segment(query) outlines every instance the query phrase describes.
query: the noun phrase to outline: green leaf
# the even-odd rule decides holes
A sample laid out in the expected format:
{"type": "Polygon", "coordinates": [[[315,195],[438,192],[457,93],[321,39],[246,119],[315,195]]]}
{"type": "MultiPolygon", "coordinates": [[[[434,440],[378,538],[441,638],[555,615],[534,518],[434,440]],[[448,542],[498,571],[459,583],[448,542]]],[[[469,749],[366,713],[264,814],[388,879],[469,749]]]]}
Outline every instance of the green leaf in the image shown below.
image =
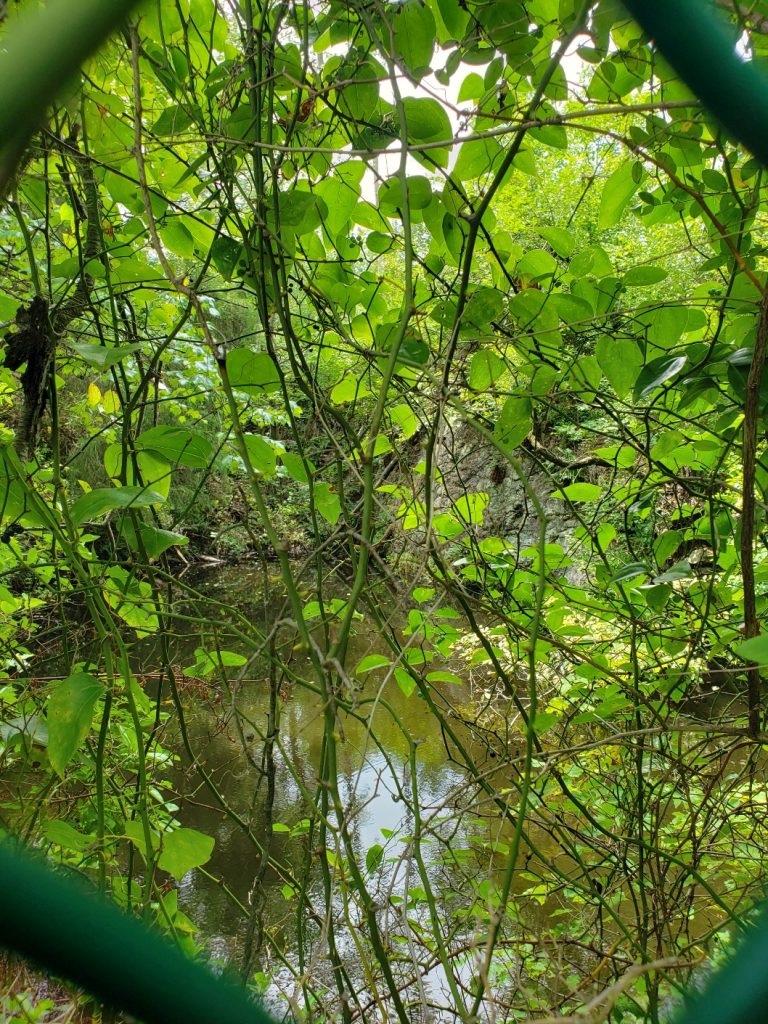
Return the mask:
{"type": "MultiPolygon", "coordinates": [[[[136,460],[140,472],[139,477],[141,484],[167,499],[170,490],[171,478],[171,464],[165,459],[154,452],[138,449],[136,460]]],[[[123,470],[123,447],[117,443],[105,448],[103,462],[108,475],[118,484],[123,470]]],[[[127,484],[132,487],[137,481],[133,460],[129,459],[125,468],[127,484]]]]}
{"type": "Polygon", "coordinates": [[[89,343],[75,343],[70,346],[84,361],[101,369],[108,369],[122,361],[125,357],[133,352],[140,350],[141,344],[131,344],[115,346],[105,346],[89,343]]]}
{"type": "Polygon", "coordinates": [[[441,36],[441,43],[450,40],[458,41],[463,38],[470,15],[465,0],[432,0],[432,6],[445,31],[441,36]]]}
{"type": "Polygon", "coordinates": [[[517,170],[532,177],[537,178],[539,173],[534,154],[531,148],[523,146],[517,154],[513,161],[513,167],[517,170]]]}
{"type": "Polygon", "coordinates": [[[462,320],[462,329],[469,334],[480,332],[486,335],[494,336],[493,322],[499,319],[503,311],[504,305],[504,295],[497,289],[483,286],[475,289],[469,297],[464,312],[462,320]]]}
{"type": "Polygon", "coordinates": [[[246,657],[235,652],[224,650],[217,650],[211,653],[202,648],[198,647],[195,651],[196,660],[194,664],[183,668],[184,674],[195,678],[204,678],[220,672],[223,667],[241,667],[247,663],[246,657]]]}
{"type": "Polygon", "coordinates": [[[690,563],[684,559],[673,564],[670,569],[660,574],[654,578],[654,583],[670,583],[689,578],[694,577],[695,573],[690,563]]]}
{"type": "Polygon", "coordinates": [[[298,454],[287,452],[280,452],[280,458],[286,470],[291,478],[298,482],[305,484],[310,483],[310,475],[314,470],[314,466],[307,460],[303,461],[298,454]]]}
{"type": "Polygon", "coordinates": [[[100,516],[105,512],[113,509],[140,508],[162,503],[166,498],[155,490],[138,486],[124,486],[109,488],[95,488],[81,497],[73,504],[70,513],[74,525],[79,526],[100,516]]]}
{"type": "Polygon", "coordinates": [[[77,672],[57,684],[47,706],[48,752],[51,765],[62,778],[64,770],[90,731],[94,710],[97,702],[104,692],[104,686],[93,676],[84,672],[77,672]]]}
{"type": "Polygon", "coordinates": [[[16,313],[20,305],[19,300],[7,294],[0,292],[0,320],[4,320],[9,321],[15,318],[16,313]]]}
{"type": "Polygon", "coordinates": [[[529,251],[518,261],[517,268],[518,274],[533,281],[543,280],[553,276],[558,268],[557,262],[546,249],[534,249],[529,251]]]}
{"type": "Polygon", "coordinates": [[[49,521],[43,512],[36,509],[35,503],[31,500],[27,485],[23,482],[24,470],[12,446],[8,442],[6,434],[5,444],[0,444],[0,521],[19,521],[26,525],[45,525],[49,521]]]}
{"type": "Polygon", "coordinates": [[[531,724],[532,729],[538,734],[542,734],[552,727],[555,723],[559,721],[560,716],[554,713],[550,712],[539,711],[531,724]]]}
{"type": "Polygon", "coordinates": [[[616,339],[603,334],[596,344],[595,355],[602,370],[618,397],[624,398],[631,392],[642,370],[643,358],[637,343],[629,339],[616,339]]]}
{"type": "Polygon", "coordinates": [[[598,392],[602,375],[602,370],[597,360],[594,356],[585,355],[576,359],[570,370],[569,375],[575,382],[574,390],[581,394],[584,401],[589,401],[589,392],[598,392]]]}
{"type": "Polygon", "coordinates": [[[470,363],[469,380],[469,387],[476,391],[485,391],[495,383],[506,371],[506,363],[497,355],[491,351],[483,349],[474,354],[470,363]]]}
{"type": "Polygon", "coordinates": [[[464,681],[461,677],[454,673],[446,670],[438,670],[427,673],[426,677],[427,681],[434,683],[448,683],[454,685],[464,685],[464,681]]]}
{"type": "Polygon", "coordinates": [[[194,122],[194,118],[188,109],[180,105],[176,105],[165,108],[151,129],[152,133],[161,136],[169,136],[186,131],[194,122]]]}
{"type": "Polygon", "coordinates": [[[111,275],[113,283],[117,285],[131,285],[139,283],[162,282],[164,278],[159,266],[150,264],[143,256],[135,255],[124,259],[116,260],[111,275]]]}
{"type": "Polygon", "coordinates": [[[0,722],[0,739],[6,743],[21,737],[26,741],[40,747],[48,747],[48,728],[43,718],[36,714],[26,714],[8,719],[0,722]]]}
{"type": "Polygon", "coordinates": [[[677,375],[687,363],[687,356],[665,356],[651,361],[642,371],[635,385],[633,396],[635,403],[645,398],[652,392],[677,375]]]}
{"type": "Polygon", "coordinates": [[[327,483],[320,482],[313,485],[313,493],[315,505],[319,514],[328,522],[333,526],[338,520],[341,512],[341,508],[339,496],[327,483]]]}
{"type": "Polygon", "coordinates": [[[252,137],[255,123],[252,107],[249,103],[242,103],[234,108],[231,115],[225,119],[222,125],[222,133],[223,137],[240,141],[244,141],[252,137]]]}
{"type": "Polygon", "coordinates": [[[648,605],[652,610],[657,611],[661,610],[666,604],[673,591],[672,587],[663,583],[661,584],[653,584],[640,587],[639,589],[642,593],[648,605]]]}
{"type": "Polygon", "coordinates": [[[372,875],[376,872],[382,862],[384,854],[384,848],[379,844],[373,844],[368,850],[366,854],[366,868],[368,873],[372,875]]]}
{"type": "Polygon", "coordinates": [[[487,90],[484,83],[483,77],[475,72],[471,72],[463,79],[458,93],[457,100],[458,104],[468,100],[477,100],[481,98],[487,90]]]}
{"type": "Polygon", "coordinates": [[[181,828],[163,833],[161,839],[162,847],[157,865],[180,882],[189,871],[206,863],[210,860],[215,844],[214,838],[194,829],[181,828]]]}
{"type": "Polygon", "coordinates": [[[174,217],[166,221],[159,233],[164,244],[170,251],[185,259],[192,259],[195,254],[195,248],[194,239],[190,231],[179,217],[174,217]]]}
{"type": "Polygon", "coordinates": [[[317,194],[297,187],[284,192],[278,193],[279,197],[280,225],[281,230],[289,229],[298,235],[305,235],[315,231],[328,217],[328,207],[325,201],[317,194]]]}
{"type": "Polygon", "coordinates": [[[570,273],[576,278],[588,275],[599,278],[605,277],[613,273],[613,267],[607,252],[601,246],[591,245],[572,257],[569,266],[570,273]]]}
{"type": "Polygon", "coordinates": [[[66,849],[82,852],[94,843],[95,836],[81,833],[68,823],[55,818],[44,823],[42,827],[43,833],[48,841],[66,849]]]}
{"type": "Polygon", "coordinates": [[[267,478],[274,476],[276,471],[277,449],[265,438],[256,434],[247,434],[244,439],[251,465],[258,473],[267,478]]]}
{"type": "Polygon", "coordinates": [[[453,502],[453,511],[463,522],[474,525],[482,525],[484,514],[491,498],[484,492],[476,492],[462,495],[453,502]]]}
{"type": "Polygon", "coordinates": [[[396,668],[394,673],[397,684],[404,696],[410,697],[416,689],[416,681],[407,670],[400,668],[396,668]]]}
{"type": "Polygon", "coordinates": [[[346,229],[347,223],[356,212],[361,190],[361,181],[365,172],[365,164],[361,161],[348,161],[334,166],[333,176],[326,177],[314,186],[314,191],[323,201],[327,209],[323,217],[323,228],[331,235],[342,233],[348,236],[346,229]]]}
{"type": "Polygon", "coordinates": [[[432,98],[419,98],[405,97],[402,101],[409,141],[416,144],[442,141],[446,141],[446,148],[440,147],[428,150],[424,155],[413,153],[428,165],[432,163],[447,169],[449,158],[448,144],[453,140],[453,134],[447,113],[439,102],[432,98]]]}
{"type": "MultiPolygon", "coordinates": [[[[25,5],[19,17],[9,18],[8,30],[4,32],[0,68],[0,138],[6,153],[23,151],[18,142],[27,140],[30,126],[40,124],[45,109],[50,106],[55,96],[72,77],[77,75],[86,58],[115,30],[119,27],[134,4],[133,0],[118,0],[107,5],[101,0],[81,0],[74,4],[66,0],[58,0],[42,9],[25,5]]],[[[15,163],[8,157],[5,168],[6,174],[11,175],[15,163]]]]}
{"type": "Polygon", "coordinates": [[[548,300],[548,306],[554,309],[562,321],[577,330],[582,330],[587,325],[591,326],[594,316],[594,309],[590,302],[570,292],[560,292],[550,296],[548,300]]]}
{"type": "Polygon", "coordinates": [[[583,482],[571,484],[553,493],[552,497],[563,499],[563,498],[573,502],[591,502],[598,501],[603,493],[603,488],[595,484],[583,482]]]}
{"type": "Polygon", "coordinates": [[[377,254],[383,254],[390,250],[395,243],[394,236],[377,231],[373,231],[366,236],[366,245],[370,252],[377,254]]]}
{"type": "Polygon", "coordinates": [[[748,639],[738,644],[734,648],[734,653],[739,657],[747,661],[754,662],[761,666],[768,665],[768,634],[764,634],[748,639]]]}
{"type": "Polygon", "coordinates": [[[107,571],[103,594],[106,601],[119,617],[136,631],[139,637],[147,636],[156,632],[159,626],[154,595],[150,584],[136,578],[134,574],[118,566],[111,566],[107,571]]]}
{"type": "Polygon", "coordinates": [[[563,258],[568,258],[573,254],[576,244],[576,239],[574,233],[566,229],[557,227],[538,227],[537,232],[551,247],[557,255],[563,258]]]}
{"type": "Polygon", "coordinates": [[[612,227],[618,223],[624,211],[636,193],[644,177],[644,169],[640,162],[634,163],[622,163],[610,176],[604,185],[598,218],[598,228],[605,229],[612,227]]]}
{"type": "Polygon", "coordinates": [[[385,71],[378,62],[368,54],[363,60],[355,60],[351,54],[348,59],[342,62],[337,69],[336,76],[340,111],[355,121],[365,121],[370,119],[371,112],[375,109],[379,96],[379,86],[377,80],[385,77],[385,71]]]}
{"type": "Polygon", "coordinates": [[[398,428],[402,436],[407,439],[413,436],[419,428],[420,424],[419,418],[415,411],[406,403],[391,407],[388,411],[389,418],[391,423],[398,428]]]}
{"type": "Polygon", "coordinates": [[[668,560],[680,547],[684,538],[683,532],[679,530],[667,530],[654,540],[653,549],[654,556],[659,566],[663,566],[668,560]]]}
{"type": "Polygon", "coordinates": [[[139,551],[143,548],[149,558],[156,559],[168,549],[175,546],[184,546],[190,543],[187,536],[143,523],[138,523],[138,537],[133,521],[128,517],[124,517],[121,526],[121,533],[134,551],[139,551]]]}
{"type": "Polygon", "coordinates": [[[750,922],[750,926],[735,952],[707,983],[703,993],[691,993],[692,998],[686,1001],[689,1009],[678,1019],[680,1024],[745,1024],[764,1020],[768,1014],[768,978],[763,968],[768,958],[768,914],[764,904],[756,920],[750,922]]]}
{"type": "Polygon", "coordinates": [[[358,664],[355,669],[355,674],[363,674],[378,668],[390,667],[391,662],[387,657],[377,654],[372,654],[364,657],[358,664]]]}
{"type": "Polygon", "coordinates": [[[211,258],[212,263],[225,280],[230,281],[243,255],[244,249],[242,244],[229,236],[219,233],[215,238],[210,248],[211,258]]]}
{"type": "MultiPolygon", "coordinates": [[[[346,606],[346,602],[340,598],[335,598],[326,602],[312,601],[306,603],[303,610],[303,614],[306,621],[310,621],[320,618],[340,618],[346,606]]],[[[356,618],[361,617],[356,615],[356,618]]]]}
{"type": "Polygon", "coordinates": [[[556,149],[563,150],[567,150],[568,146],[568,139],[565,127],[557,125],[548,125],[533,129],[530,132],[531,137],[538,142],[556,149]]]}
{"type": "Polygon", "coordinates": [[[261,393],[275,391],[280,388],[280,377],[276,366],[272,359],[267,353],[255,352],[246,348],[239,348],[229,351],[226,357],[226,368],[230,383],[233,389],[249,392],[257,392],[261,393]]]}
{"type": "MultiPolygon", "coordinates": [[[[146,864],[147,858],[147,851],[144,830],[140,820],[136,819],[134,820],[127,820],[124,822],[123,831],[126,838],[138,849],[146,864]]],[[[153,830],[151,831],[152,847],[153,851],[155,848],[155,841],[157,837],[157,833],[153,830]]]]}
{"type": "Polygon", "coordinates": [[[398,351],[398,365],[412,366],[416,367],[421,366],[428,362],[430,353],[429,348],[420,337],[408,333],[403,340],[398,351]]]}
{"type": "Polygon", "coordinates": [[[661,267],[651,266],[639,266],[634,267],[627,271],[622,280],[625,287],[647,287],[658,283],[664,280],[668,275],[667,271],[661,267]]]}
{"type": "Polygon", "coordinates": [[[354,401],[359,397],[363,397],[369,393],[367,386],[352,373],[347,372],[334,386],[331,390],[330,395],[331,402],[335,405],[339,405],[354,401]]]}
{"type": "Polygon", "coordinates": [[[646,563],[640,562],[630,562],[621,567],[611,578],[611,583],[618,583],[649,574],[649,568],[646,563]]]}
{"type": "Polygon", "coordinates": [[[387,5],[388,19],[391,27],[396,55],[400,57],[408,70],[417,78],[429,70],[433,52],[436,30],[435,20],[431,11],[421,0],[406,0],[405,3],[387,5]]]}
{"type": "Polygon", "coordinates": [[[460,147],[457,159],[451,173],[453,179],[462,182],[494,173],[503,157],[503,149],[495,138],[465,141],[460,147]]]}
{"type": "Polygon", "coordinates": [[[502,409],[494,430],[494,434],[502,446],[510,451],[519,446],[526,438],[533,428],[532,417],[533,406],[529,397],[512,397],[506,400],[502,409]]]}
{"type": "Polygon", "coordinates": [[[186,428],[169,426],[157,426],[142,432],[136,440],[136,447],[152,452],[170,463],[195,468],[203,468],[207,466],[212,452],[212,443],[202,435],[186,428]]]}
{"type": "MultiPolygon", "coordinates": [[[[410,209],[424,209],[432,202],[432,193],[429,179],[421,175],[406,177],[407,199],[410,209]]],[[[405,202],[403,192],[402,183],[399,177],[392,177],[383,183],[379,190],[378,201],[380,206],[403,209],[405,202]]]]}

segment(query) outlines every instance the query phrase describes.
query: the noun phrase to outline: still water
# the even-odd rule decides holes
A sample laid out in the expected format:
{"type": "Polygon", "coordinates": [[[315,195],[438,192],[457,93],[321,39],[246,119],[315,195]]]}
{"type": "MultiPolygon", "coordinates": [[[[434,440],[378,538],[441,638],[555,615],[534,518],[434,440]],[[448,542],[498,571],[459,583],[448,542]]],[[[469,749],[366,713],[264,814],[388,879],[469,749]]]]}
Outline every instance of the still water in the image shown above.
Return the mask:
{"type": "MultiPolygon", "coordinates": [[[[211,956],[253,975],[261,971],[273,979],[267,994],[274,1007],[278,992],[291,999],[296,993],[296,972],[310,960],[313,983],[332,986],[322,915],[332,914],[340,958],[363,992],[365,980],[353,931],[362,922],[358,905],[340,883],[340,867],[335,867],[330,909],[324,895],[318,844],[317,782],[324,737],[323,706],[317,692],[285,677],[280,681],[278,741],[270,769],[263,759],[270,707],[269,661],[259,656],[244,669],[248,681],[236,682],[237,670],[229,670],[230,686],[188,687],[184,697],[190,746],[235,815],[224,814],[177,739],[180,764],[173,777],[181,823],[215,837],[214,854],[204,871],[191,871],[180,884],[179,907],[194,921],[211,956]],[[298,906],[295,884],[307,887],[310,905],[298,906]]],[[[452,947],[468,946],[457,975],[469,984],[474,970],[471,948],[479,926],[469,909],[488,895],[499,869],[489,844],[502,842],[511,828],[481,814],[481,792],[462,764],[456,748],[418,692],[405,696],[395,681],[375,671],[356,690],[356,713],[338,715],[337,778],[341,809],[357,863],[364,867],[365,883],[378,904],[381,932],[404,951],[421,1000],[438,1006],[449,998],[442,968],[413,935],[428,919],[424,888],[414,856],[414,802],[420,817],[419,853],[441,914],[460,908],[467,920],[451,937],[452,947]]],[[[239,569],[196,573],[191,583],[211,600],[233,601],[254,627],[282,613],[280,591],[265,601],[260,574],[239,569]]],[[[441,681],[434,692],[457,740],[480,770],[499,781],[495,749],[463,721],[471,700],[468,686],[441,681]]],[[[366,654],[382,653],[383,641],[362,622],[357,622],[346,663],[354,667],[366,654]]],[[[202,639],[192,631],[173,648],[174,660],[182,667],[191,662],[202,639]]],[[[338,820],[332,808],[327,845],[334,860],[346,854],[333,833],[338,820]]],[[[220,648],[249,654],[237,637],[218,631],[220,648]]],[[[291,671],[312,678],[307,658],[299,652],[292,657],[291,671]]]]}
{"type": "MultiPolygon", "coordinates": [[[[298,645],[278,580],[266,584],[260,571],[240,567],[191,572],[186,582],[201,600],[182,599],[171,657],[180,670],[195,665],[197,648],[226,650],[250,658],[247,664],[204,686],[181,674],[191,762],[180,735],[166,737],[180,756],[172,777],[181,823],[215,837],[213,857],[203,870],[190,871],[179,887],[179,906],[195,925],[210,956],[263,983],[267,1004],[275,1011],[303,1010],[307,985],[332,1015],[338,1010],[330,953],[330,924],[339,960],[357,997],[356,1015],[378,1020],[371,978],[377,971],[358,894],[345,862],[352,856],[376,905],[376,920],[413,1020],[454,1021],[455,994],[431,937],[440,929],[454,981],[466,996],[476,975],[514,831],[522,728],[512,705],[503,715],[477,720],[483,694],[461,660],[429,667],[451,669],[461,680],[436,682],[431,690],[440,718],[417,691],[408,696],[380,670],[356,677],[354,667],[367,655],[387,653],[381,635],[365,620],[356,622],[347,657],[350,710],[336,717],[338,806],[326,809],[327,835],[321,835],[322,796],[318,781],[326,734],[322,701],[313,687],[308,655],[298,645]],[[275,638],[285,670],[273,681],[280,715],[272,759],[264,757],[270,717],[270,660],[247,645],[246,634],[262,634],[277,621],[275,638]],[[350,843],[339,841],[340,816],[350,843]],[[228,622],[227,605],[242,617],[228,622]],[[201,768],[220,797],[201,778],[201,768]]],[[[579,854],[570,841],[585,825],[569,812],[553,812],[542,803],[528,819],[490,983],[497,999],[554,1006],[572,985],[609,961],[619,973],[638,959],[637,928],[654,928],[654,956],[695,944],[723,919],[722,911],[690,880],[685,863],[674,869],[662,856],[658,863],[663,886],[633,879],[631,861],[637,847],[596,833],[579,854]],[[583,854],[596,872],[584,875],[583,854]],[[626,952],[615,956],[624,935],[626,952]]],[[[706,822],[701,841],[724,844],[711,864],[724,867],[721,879],[710,876],[718,893],[729,891],[740,837],[731,826],[747,755],[735,752],[713,773],[709,794],[722,787],[717,824],[706,822]]],[[[600,778],[588,789],[618,803],[633,796],[611,788],[611,778],[600,778]]],[[[666,762],[648,747],[648,786],[666,777],[666,762]]],[[[682,716],[720,718],[724,710],[712,696],[709,707],[682,708],[682,716]]],[[[157,650],[150,642],[139,648],[139,669],[157,664],[157,650]]],[[[585,754],[580,765],[562,765],[572,787],[590,758],[585,754]]],[[[672,803],[660,805],[656,827],[664,827],[676,812],[672,803]]],[[[759,872],[758,854],[742,878],[746,890],[759,872]]],[[[764,786],[765,769],[751,766],[751,782],[764,786]]],[[[391,616],[400,631],[407,625],[404,611],[391,616]]],[[[630,744],[615,755],[635,758],[630,744]]],[[[694,806],[690,820],[698,829],[700,817],[694,806]]]]}

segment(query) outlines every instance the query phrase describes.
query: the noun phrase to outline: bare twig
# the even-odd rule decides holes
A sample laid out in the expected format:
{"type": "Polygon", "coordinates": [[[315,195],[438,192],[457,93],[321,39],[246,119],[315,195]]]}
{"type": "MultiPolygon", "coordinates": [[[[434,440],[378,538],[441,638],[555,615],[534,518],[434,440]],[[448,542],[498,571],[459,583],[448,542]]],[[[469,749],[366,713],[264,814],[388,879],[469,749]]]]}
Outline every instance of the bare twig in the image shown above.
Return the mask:
{"type": "Polygon", "coordinates": [[[578,1012],[568,1016],[552,1016],[544,1018],[532,1018],[525,1024],[599,1024],[607,1019],[619,997],[641,977],[651,972],[659,970],[684,969],[696,966],[702,960],[682,961],[672,956],[643,964],[636,964],[631,967],[614,983],[596,996],[578,1012]]]}

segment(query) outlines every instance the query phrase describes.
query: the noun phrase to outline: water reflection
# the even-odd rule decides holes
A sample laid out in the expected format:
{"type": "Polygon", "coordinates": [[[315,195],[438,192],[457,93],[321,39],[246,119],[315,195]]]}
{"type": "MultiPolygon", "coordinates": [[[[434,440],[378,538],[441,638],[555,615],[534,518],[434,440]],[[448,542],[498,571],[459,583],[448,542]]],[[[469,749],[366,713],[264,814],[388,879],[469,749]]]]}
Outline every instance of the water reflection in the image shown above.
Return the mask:
{"type": "MultiPolygon", "coordinates": [[[[316,691],[281,679],[279,725],[271,772],[263,762],[270,717],[269,663],[264,657],[248,666],[249,677],[260,681],[241,684],[217,701],[188,695],[185,701],[190,742],[210,776],[249,832],[221,811],[202,784],[195,768],[183,757],[175,778],[182,824],[214,836],[217,844],[205,872],[191,871],[180,884],[179,905],[197,925],[211,954],[225,961],[267,971],[288,991],[296,987],[291,975],[312,961],[313,983],[333,984],[322,917],[327,912],[318,844],[317,790],[324,735],[323,707],[316,691]],[[308,906],[298,909],[294,884],[304,885],[309,895],[308,906]],[[274,951],[280,949],[288,965],[281,968],[274,951]],[[297,929],[296,912],[306,919],[297,929]]],[[[358,691],[355,714],[340,714],[338,721],[337,767],[340,808],[358,865],[366,865],[366,883],[379,908],[380,928],[403,962],[402,981],[421,973],[418,1001],[445,1001],[449,994],[439,965],[424,962],[424,948],[406,948],[420,922],[427,924],[427,911],[411,838],[416,828],[411,803],[415,793],[423,835],[418,848],[442,912],[459,897],[468,907],[475,896],[466,882],[478,869],[470,842],[488,828],[477,816],[464,813],[473,803],[475,788],[468,774],[448,756],[451,748],[418,692],[406,697],[393,679],[382,684],[380,673],[358,691]]],[[[366,980],[352,929],[366,930],[358,907],[344,886],[335,885],[331,902],[338,952],[363,1001],[366,997],[366,980]]],[[[234,601],[257,626],[265,610],[253,584],[237,574],[234,601]]],[[[330,809],[328,837],[332,873],[338,882],[346,852],[338,841],[336,811],[330,809]]],[[[358,622],[347,660],[353,665],[373,649],[376,637],[358,622]]],[[[193,583],[210,594],[222,590],[233,600],[232,580],[217,572],[213,579],[195,578],[193,583]]],[[[200,638],[177,640],[173,659],[183,664],[200,638]]],[[[466,700],[465,688],[448,683],[439,687],[447,702],[466,700]]],[[[308,663],[295,656],[290,667],[297,676],[310,675],[308,663]]],[[[222,647],[238,652],[237,637],[216,635],[222,647]]],[[[461,744],[478,747],[472,735],[456,724],[461,744]]],[[[472,939],[471,917],[463,934],[453,938],[472,939]]],[[[277,597],[265,612],[278,616],[277,597]]],[[[479,762],[488,756],[486,749],[474,749],[479,762]]],[[[467,960],[466,981],[470,981],[473,966],[467,960]]]]}
{"type": "MultiPolygon", "coordinates": [[[[358,890],[345,860],[351,852],[376,906],[376,921],[412,1019],[454,1020],[456,987],[467,997],[478,967],[515,826],[516,768],[522,732],[509,714],[496,735],[461,717],[471,706],[467,686],[438,683],[432,692],[451,728],[441,724],[418,691],[407,697],[378,671],[345,683],[348,709],[335,718],[338,802],[324,810],[319,776],[327,738],[323,709],[308,663],[288,623],[271,635],[282,656],[282,675],[267,656],[268,644],[255,656],[244,635],[268,634],[268,624],[287,620],[281,590],[265,591],[258,576],[239,569],[190,577],[206,598],[232,605],[243,621],[208,621],[176,638],[170,657],[179,666],[194,664],[195,648],[216,646],[248,657],[247,680],[187,689],[184,699],[191,748],[233,812],[224,814],[183,752],[175,778],[182,824],[215,836],[216,848],[206,870],[189,873],[180,886],[180,905],[197,926],[210,952],[252,977],[260,970],[271,978],[269,993],[273,1007],[306,1008],[304,983],[331,1008],[338,1008],[337,974],[357,1001],[356,1015],[378,1020],[371,974],[378,971],[369,946],[358,937],[369,933],[358,890]],[[432,936],[441,932],[451,972],[445,971],[432,936]],[[338,840],[342,821],[352,850],[338,840]]],[[[520,1006],[538,998],[552,1006],[570,989],[569,976],[589,977],[608,966],[618,974],[643,955],[637,935],[662,954],[696,942],[724,919],[714,894],[731,891],[734,871],[744,864],[743,891],[753,883],[760,855],[746,863],[732,812],[742,798],[740,782],[751,753],[719,750],[718,740],[691,738],[694,773],[686,778],[690,798],[679,797],[684,733],[649,737],[643,746],[644,785],[657,796],[645,835],[658,830],[641,872],[634,833],[635,749],[613,721],[604,729],[583,727],[584,752],[576,755],[583,734],[576,728],[566,736],[575,756],[541,753],[535,765],[537,791],[528,808],[522,847],[489,984],[502,1003],[513,990],[520,1006]],[[679,855],[678,837],[696,834],[696,843],[720,844],[705,864],[720,875],[706,892],[693,875],[679,855]],[[699,784],[711,800],[708,820],[697,812],[699,784]],[[699,779],[697,764],[705,764],[713,757],[712,780],[699,779]]],[[[350,640],[348,666],[382,649],[383,639],[362,620],[350,640]]],[[[137,657],[145,667],[158,665],[157,650],[148,642],[137,657]]],[[[706,717],[706,708],[680,707],[677,722],[706,717]]],[[[189,604],[191,620],[213,605],[189,604]]],[[[719,721],[721,695],[709,711],[719,721]]]]}

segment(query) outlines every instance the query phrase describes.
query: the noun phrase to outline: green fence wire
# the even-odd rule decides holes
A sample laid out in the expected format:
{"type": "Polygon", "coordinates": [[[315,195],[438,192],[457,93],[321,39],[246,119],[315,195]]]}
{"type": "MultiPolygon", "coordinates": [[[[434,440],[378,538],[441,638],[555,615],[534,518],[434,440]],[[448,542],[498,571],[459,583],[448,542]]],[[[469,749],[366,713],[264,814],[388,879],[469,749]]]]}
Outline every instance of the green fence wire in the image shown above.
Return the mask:
{"type": "MultiPolygon", "coordinates": [[[[724,129],[768,167],[768,76],[752,61],[736,52],[737,34],[709,0],[624,0],[625,6],[682,80],[720,122],[724,129]]],[[[764,911],[748,934],[733,961],[717,974],[703,994],[692,1000],[679,1024],[755,1024],[768,1018],[768,911],[764,911]]]]}
{"type": "Polygon", "coordinates": [[[39,125],[46,108],[71,78],[77,74],[82,64],[124,20],[137,0],[53,0],[44,8],[31,7],[17,17],[4,37],[0,54],[0,150],[18,160],[18,148],[39,125]]]}
{"type": "Polygon", "coordinates": [[[85,881],[55,872],[41,859],[15,849],[8,842],[0,844],[0,944],[17,952],[60,977],[72,979],[109,1006],[122,1010],[149,1024],[271,1024],[271,1018],[249,998],[244,989],[213,975],[209,970],[187,958],[177,947],[97,894],[85,881]]]}
{"type": "Polygon", "coordinates": [[[768,911],[763,911],[752,930],[748,933],[733,960],[717,973],[703,992],[697,997],[692,998],[687,1010],[678,1024],[760,1024],[768,1020],[768,911]]]}
{"type": "MultiPolygon", "coordinates": [[[[735,49],[738,39],[734,28],[725,21],[709,0],[624,0],[625,6],[647,34],[654,45],[690,89],[717,118],[730,134],[743,144],[768,168],[768,76],[754,63],[738,56],[735,49]]],[[[744,4],[746,10],[755,4],[744,4]]]]}

